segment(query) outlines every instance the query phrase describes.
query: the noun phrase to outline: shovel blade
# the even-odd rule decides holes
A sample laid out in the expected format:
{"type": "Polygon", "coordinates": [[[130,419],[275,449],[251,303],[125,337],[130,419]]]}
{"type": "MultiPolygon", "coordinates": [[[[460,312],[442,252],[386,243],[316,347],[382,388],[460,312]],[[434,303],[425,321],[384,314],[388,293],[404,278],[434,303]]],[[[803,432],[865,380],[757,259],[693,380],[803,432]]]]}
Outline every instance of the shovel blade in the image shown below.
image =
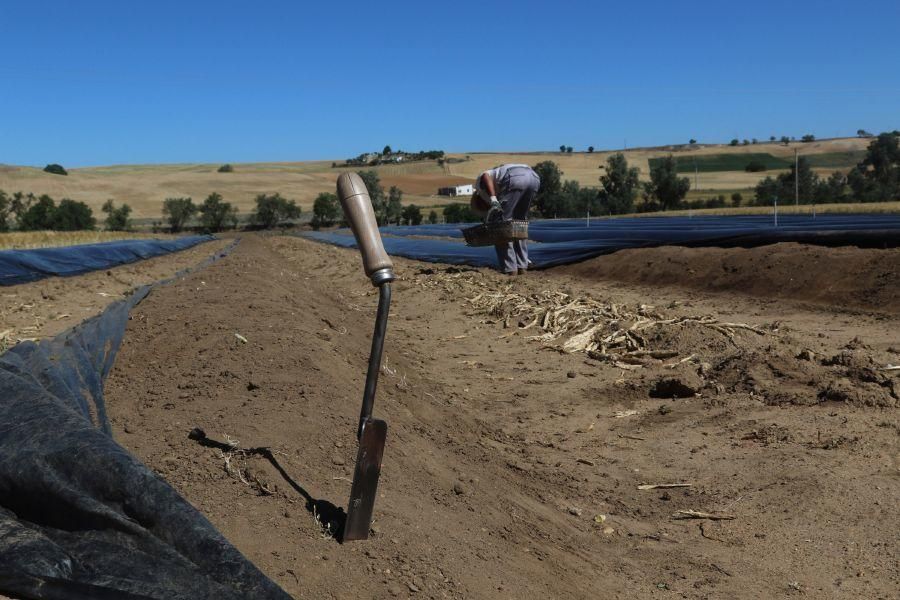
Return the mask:
{"type": "Polygon", "coordinates": [[[359,447],[342,541],[363,540],[368,538],[376,495],[387,431],[387,424],[384,420],[369,419],[364,423],[359,442],[359,447]]]}

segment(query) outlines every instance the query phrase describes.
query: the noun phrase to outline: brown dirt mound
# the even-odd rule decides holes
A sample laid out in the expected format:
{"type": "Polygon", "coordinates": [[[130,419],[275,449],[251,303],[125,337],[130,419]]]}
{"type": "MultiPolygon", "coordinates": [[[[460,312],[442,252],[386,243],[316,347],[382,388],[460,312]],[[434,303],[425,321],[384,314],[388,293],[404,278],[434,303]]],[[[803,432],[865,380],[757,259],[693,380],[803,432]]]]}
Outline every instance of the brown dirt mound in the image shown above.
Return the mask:
{"type": "MultiPolygon", "coordinates": [[[[399,273],[375,413],[388,421],[389,431],[372,539],[340,546],[327,534],[332,515],[346,503],[356,446],[355,431],[376,297],[354,252],[298,239],[250,236],[227,258],[174,284],[156,289],[135,311],[105,392],[116,438],[200,509],[236,546],[291,594],[303,598],[776,598],[792,596],[859,598],[891,597],[900,583],[897,551],[897,417],[890,409],[858,406],[856,399],[817,402],[831,377],[861,381],[873,367],[897,362],[897,317],[779,310],[776,318],[766,301],[659,288],[649,301],[647,290],[560,277],[549,271],[510,280],[485,270],[445,269],[397,259],[399,273]],[[476,309],[467,277],[538,303],[549,289],[578,299],[588,294],[633,314],[642,302],[659,306],[660,316],[710,315],[726,332],[698,323],[647,333],[649,347],[696,353],[700,362],[667,367],[661,361],[631,370],[580,353],[562,353],[528,337],[539,332],[476,309]],[[782,368],[786,375],[762,371],[756,393],[742,374],[762,357],[799,355],[807,347],[811,352],[782,368]],[[732,340],[724,323],[770,324],[778,319],[779,332],[737,329],[732,340]],[[695,511],[735,517],[724,521],[679,519],[676,511],[695,511]],[[778,387],[790,387],[799,400],[771,404],[778,387]],[[640,484],[690,484],[673,489],[638,489],[640,484]],[[719,365],[732,354],[734,367],[719,365]]],[[[628,348],[610,341],[608,353],[628,348]]]]}
{"type": "Polygon", "coordinates": [[[873,310],[895,313],[900,312],[900,249],[880,250],[850,247],[831,248],[790,243],[781,243],[752,249],[732,248],[701,248],[667,247],[625,250],[554,270],[558,273],[588,280],[612,280],[656,286],[676,286],[713,292],[730,291],[762,297],[788,299],[829,305],[852,310],[873,310]]]}

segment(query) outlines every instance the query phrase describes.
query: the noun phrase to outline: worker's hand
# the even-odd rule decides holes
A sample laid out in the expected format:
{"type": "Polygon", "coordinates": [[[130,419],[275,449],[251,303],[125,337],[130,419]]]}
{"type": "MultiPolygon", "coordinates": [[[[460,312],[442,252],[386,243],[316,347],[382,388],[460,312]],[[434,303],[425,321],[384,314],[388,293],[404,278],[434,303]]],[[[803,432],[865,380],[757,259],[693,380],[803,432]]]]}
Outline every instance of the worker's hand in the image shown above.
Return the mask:
{"type": "Polygon", "coordinates": [[[502,206],[495,196],[491,196],[491,205],[486,217],[485,221],[489,223],[502,221],[503,215],[503,211],[502,206]]]}

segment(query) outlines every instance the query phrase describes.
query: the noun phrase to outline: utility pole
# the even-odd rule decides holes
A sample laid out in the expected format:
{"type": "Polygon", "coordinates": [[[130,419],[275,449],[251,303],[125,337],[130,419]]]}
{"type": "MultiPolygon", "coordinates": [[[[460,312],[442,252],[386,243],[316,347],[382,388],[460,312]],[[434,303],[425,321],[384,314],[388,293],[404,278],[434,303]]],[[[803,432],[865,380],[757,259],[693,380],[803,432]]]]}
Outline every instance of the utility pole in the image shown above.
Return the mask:
{"type": "Polygon", "coordinates": [[[799,149],[795,147],[795,206],[799,207],[799,149]]]}

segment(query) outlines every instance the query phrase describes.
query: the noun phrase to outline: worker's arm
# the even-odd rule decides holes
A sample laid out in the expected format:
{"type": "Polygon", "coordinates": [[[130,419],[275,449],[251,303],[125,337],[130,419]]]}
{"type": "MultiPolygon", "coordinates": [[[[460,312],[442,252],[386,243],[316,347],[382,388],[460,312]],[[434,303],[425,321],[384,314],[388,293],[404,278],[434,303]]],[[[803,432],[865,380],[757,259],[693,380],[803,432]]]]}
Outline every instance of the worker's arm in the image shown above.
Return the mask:
{"type": "Polygon", "coordinates": [[[495,200],[497,195],[495,185],[493,179],[487,171],[481,175],[481,182],[484,190],[486,190],[491,199],[495,200]]]}

